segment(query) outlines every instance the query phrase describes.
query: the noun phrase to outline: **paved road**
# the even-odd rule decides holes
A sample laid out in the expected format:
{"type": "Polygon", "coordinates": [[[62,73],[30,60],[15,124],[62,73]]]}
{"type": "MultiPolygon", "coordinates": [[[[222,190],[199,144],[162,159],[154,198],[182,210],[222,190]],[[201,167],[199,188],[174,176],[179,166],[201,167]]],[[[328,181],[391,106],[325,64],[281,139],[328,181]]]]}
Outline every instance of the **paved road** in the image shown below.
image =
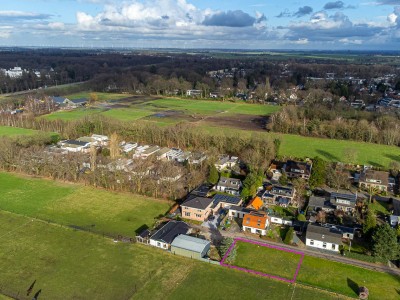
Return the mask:
{"type": "Polygon", "coordinates": [[[212,230],[196,225],[191,225],[193,228],[209,232],[215,240],[220,240],[225,237],[233,238],[238,237],[245,238],[250,240],[259,241],[273,245],[287,248],[302,252],[309,256],[320,258],[351,265],[363,268],[395,275],[400,276],[400,269],[395,267],[391,268],[391,267],[362,261],[349,258],[342,256],[338,254],[329,253],[311,249],[312,248],[301,248],[294,246],[286,245],[272,241],[258,238],[256,235],[254,235],[242,232],[238,233],[231,233],[226,231],[212,230]]]}

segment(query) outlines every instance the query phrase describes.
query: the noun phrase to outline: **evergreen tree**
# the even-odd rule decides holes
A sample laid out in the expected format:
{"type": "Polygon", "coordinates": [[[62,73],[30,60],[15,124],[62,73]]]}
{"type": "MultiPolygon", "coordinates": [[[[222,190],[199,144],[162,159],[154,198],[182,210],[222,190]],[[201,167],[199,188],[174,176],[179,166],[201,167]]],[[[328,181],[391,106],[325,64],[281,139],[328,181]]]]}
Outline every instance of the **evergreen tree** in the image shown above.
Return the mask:
{"type": "Polygon", "coordinates": [[[210,167],[209,173],[208,182],[215,185],[218,181],[219,179],[219,174],[217,169],[216,169],[215,165],[212,164],[210,167]]]}
{"type": "Polygon", "coordinates": [[[312,171],[309,183],[311,187],[316,188],[314,187],[319,187],[325,184],[326,179],[327,175],[327,165],[326,161],[325,161],[319,157],[315,157],[313,161],[312,171]]]}
{"type": "Polygon", "coordinates": [[[376,219],[376,217],[372,210],[368,210],[367,216],[366,217],[364,221],[363,228],[363,230],[364,234],[368,234],[375,228],[377,224],[376,219]]]}
{"type": "Polygon", "coordinates": [[[372,249],[373,251],[373,255],[382,259],[391,260],[399,258],[400,252],[400,247],[397,241],[397,235],[395,229],[391,228],[389,224],[383,224],[385,225],[378,226],[374,232],[372,239],[373,245],[372,249]]]}
{"type": "Polygon", "coordinates": [[[287,244],[291,244],[293,237],[294,230],[293,227],[290,227],[288,231],[287,231],[284,239],[284,243],[287,244]]]}

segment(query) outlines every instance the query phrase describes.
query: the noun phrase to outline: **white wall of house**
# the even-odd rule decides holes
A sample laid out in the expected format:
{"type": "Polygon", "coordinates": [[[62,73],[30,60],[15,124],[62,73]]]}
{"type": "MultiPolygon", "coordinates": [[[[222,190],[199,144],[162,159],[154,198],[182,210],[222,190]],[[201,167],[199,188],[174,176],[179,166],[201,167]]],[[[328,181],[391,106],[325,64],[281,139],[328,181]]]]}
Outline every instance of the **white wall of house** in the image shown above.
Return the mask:
{"type": "Polygon", "coordinates": [[[329,243],[321,241],[316,240],[312,240],[307,238],[306,241],[306,245],[308,246],[330,251],[339,252],[339,245],[337,244],[329,243]]]}
{"type": "Polygon", "coordinates": [[[251,232],[251,233],[255,234],[264,235],[262,236],[266,235],[267,231],[266,229],[259,229],[251,227],[245,226],[243,226],[243,231],[247,232],[251,232]]]}
{"type": "Polygon", "coordinates": [[[229,210],[229,216],[232,218],[238,218],[243,219],[245,214],[247,214],[241,211],[229,210]]]}
{"type": "Polygon", "coordinates": [[[166,250],[168,250],[169,246],[167,243],[164,243],[156,240],[150,239],[150,245],[152,245],[152,246],[166,250]]]}

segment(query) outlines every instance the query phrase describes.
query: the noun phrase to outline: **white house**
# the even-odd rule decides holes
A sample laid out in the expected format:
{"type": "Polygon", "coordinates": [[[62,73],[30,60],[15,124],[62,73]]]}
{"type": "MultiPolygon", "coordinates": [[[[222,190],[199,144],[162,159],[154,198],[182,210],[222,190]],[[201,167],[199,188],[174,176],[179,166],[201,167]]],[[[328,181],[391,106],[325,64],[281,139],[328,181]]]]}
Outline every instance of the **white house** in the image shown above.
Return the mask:
{"type": "Polygon", "coordinates": [[[150,237],[150,245],[166,250],[170,249],[171,244],[176,237],[181,234],[187,234],[190,228],[185,222],[179,221],[170,221],[162,227],[150,237]]]}
{"type": "Polygon", "coordinates": [[[221,177],[218,183],[215,187],[214,189],[218,191],[230,194],[236,196],[240,195],[240,189],[242,188],[242,184],[241,180],[232,178],[221,177]]]}
{"type": "Polygon", "coordinates": [[[108,144],[109,139],[108,136],[95,134],[91,134],[93,135],[91,136],[93,139],[97,144],[97,145],[102,146],[107,146],[108,144]]]}
{"type": "Polygon", "coordinates": [[[339,247],[342,243],[342,234],[338,231],[333,228],[323,227],[315,225],[310,224],[307,228],[306,239],[306,244],[307,246],[321,249],[330,251],[339,252],[339,247]]]}
{"type": "Polygon", "coordinates": [[[251,212],[249,213],[244,215],[242,225],[242,230],[249,233],[256,234],[264,236],[267,234],[267,228],[269,225],[269,216],[264,213],[255,212],[251,212]]]}
{"type": "Polygon", "coordinates": [[[88,152],[90,147],[90,142],[81,141],[75,140],[64,140],[59,142],[60,148],[69,152],[88,152]]]}

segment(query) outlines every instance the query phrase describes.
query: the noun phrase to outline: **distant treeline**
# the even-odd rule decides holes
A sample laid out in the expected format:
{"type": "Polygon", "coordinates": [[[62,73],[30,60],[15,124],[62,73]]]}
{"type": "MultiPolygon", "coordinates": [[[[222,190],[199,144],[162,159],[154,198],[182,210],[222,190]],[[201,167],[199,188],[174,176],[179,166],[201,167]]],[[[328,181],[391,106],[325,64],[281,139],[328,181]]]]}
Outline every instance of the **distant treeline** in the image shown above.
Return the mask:
{"type": "Polygon", "coordinates": [[[351,113],[338,110],[330,109],[324,106],[302,107],[288,106],[271,116],[270,121],[267,127],[272,131],[283,133],[297,134],[306,136],[323,137],[335,139],[361,141],[365,142],[400,146],[400,114],[394,115],[365,113],[361,112],[355,112],[351,113]]]}

